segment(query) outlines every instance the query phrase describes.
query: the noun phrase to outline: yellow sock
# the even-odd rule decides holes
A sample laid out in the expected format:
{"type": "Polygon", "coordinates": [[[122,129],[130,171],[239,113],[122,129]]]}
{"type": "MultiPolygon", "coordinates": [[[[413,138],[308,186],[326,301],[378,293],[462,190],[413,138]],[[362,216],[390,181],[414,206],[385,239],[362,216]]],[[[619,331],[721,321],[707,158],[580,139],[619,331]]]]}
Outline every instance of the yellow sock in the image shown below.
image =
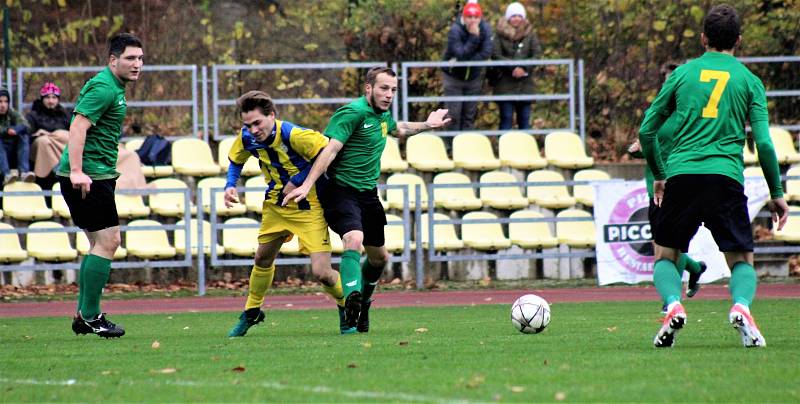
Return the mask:
{"type": "Polygon", "coordinates": [[[266,292],[272,284],[275,270],[275,266],[274,264],[267,268],[259,267],[258,265],[254,265],[251,271],[249,288],[249,292],[245,307],[245,311],[252,308],[259,308],[262,306],[266,292]]]}
{"type": "Polygon", "coordinates": [[[335,299],[336,303],[340,306],[344,306],[344,298],[341,279],[337,272],[337,279],[336,283],[332,286],[328,286],[323,284],[323,288],[329,295],[335,299]]]}

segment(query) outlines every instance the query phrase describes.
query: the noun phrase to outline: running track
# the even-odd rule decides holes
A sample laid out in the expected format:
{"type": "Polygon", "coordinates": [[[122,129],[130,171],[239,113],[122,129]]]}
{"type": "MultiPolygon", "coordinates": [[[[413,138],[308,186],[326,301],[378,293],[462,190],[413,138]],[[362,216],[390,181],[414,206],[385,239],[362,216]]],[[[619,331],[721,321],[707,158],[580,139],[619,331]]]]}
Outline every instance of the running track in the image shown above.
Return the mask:
{"type": "MultiPolygon", "coordinates": [[[[659,297],[653,287],[605,287],[600,288],[499,290],[439,291],[406,291],[377,293],[373,307],[437,306],[452,305],[502,304],[510,304],[518,297],[527,293],[536,293],[552,303],[568,302],[617,301],[656,301],[659,297]]],[[[103,300],[103,309],[113,314],[122,314],[241,311],[245,297],[193,297],[181,298],[126,300],[103,300]]],[[[73,316],[75,311],[74,301],[0,303],[0,318],[16,317],[73,316]]],[[[281,309],[307,309],[328,308],[331,304],[330,298],[323,293],[308,295],[268,295],[266,307],[274,310],[281,309]]],[[[793,298],[800,299],[800,284],[763,284],[758,287],[757,298],[793,298]]],[[[705,285],[695,299],[730,299],[726,285],[705,285]]]]}

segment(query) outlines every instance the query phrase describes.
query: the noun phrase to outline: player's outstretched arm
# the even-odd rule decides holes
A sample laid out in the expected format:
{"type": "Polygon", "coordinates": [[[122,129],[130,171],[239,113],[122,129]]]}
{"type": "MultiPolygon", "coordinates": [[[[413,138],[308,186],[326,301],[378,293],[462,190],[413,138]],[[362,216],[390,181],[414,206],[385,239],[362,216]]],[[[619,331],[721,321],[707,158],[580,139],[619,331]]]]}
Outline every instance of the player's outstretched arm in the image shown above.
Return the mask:
{"type": "Polygon", "coordinates": [[[285,195],[281,206],[285,206],[291,201],[298,203],[305,199],[311,188],[320,177],[327,169],[336,157],[338,153],[342,148],[344,144],[338,140],[331,138],[325,147],[316,158],[308,175],[302,185],[292,190],[285,195]]]}
{"type": "Polygon", "coordinates": [[[450,123],[452,119],[446,116],[449,111],[446,109],[438,109],[430,114],[425,122],[397,122],[397,135],[400,137],[410,136],[427,130],[443,127],[450,123]]]}

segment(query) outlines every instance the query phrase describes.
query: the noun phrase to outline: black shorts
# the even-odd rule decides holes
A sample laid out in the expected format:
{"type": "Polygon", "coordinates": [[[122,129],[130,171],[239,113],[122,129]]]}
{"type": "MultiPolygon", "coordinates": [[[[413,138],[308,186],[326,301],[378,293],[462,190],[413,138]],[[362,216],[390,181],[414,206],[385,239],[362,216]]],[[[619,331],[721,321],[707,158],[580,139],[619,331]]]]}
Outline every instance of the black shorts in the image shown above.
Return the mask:
{"type": "Polygon", "coordinates": [[[364,235],[363,245],[367,246],[380,247],[385,244],[384,227],[387,223],[385,213],[377,194],[377,189],[362,191],[336,184],[331,181],[322,190],[319,195],[324,212],[324,216],[330,228],[341,236],[351,231],[356,230],[362,231],[364,235]]]}
{"type": "Polygon", "coordinates": [[[89,232],[93,232],[120,225],[114,195],[116,179],[92,180],[89,193],[83,199],[80,190],[73,187],[69,177],[58,176],[62,194],[71,214],[73,223],[77,226],[89,232]]]}
{"type": "Polygon", "coordinates": [[[752,252],[754,245],[751,224],[747,207],[747,198],[742,184],[727,176],[715,174],[684,174],[669,178],[666,184],[664,199],[657,215],[654,237],[657,244],[687,252],[690,241],[701,224],[705,225],[711,232],[721,252],[752,252]]]}
{"type": "Polygon", "coordinates": [[[657,227],[658,227],[658,223],[660,208],[655,203],[653,198],[650,198],[649,202],[648,213],[648,220],[650,224],[651,230],[651,237],[653,241],[657,237],[655,236],[657,227]]]}

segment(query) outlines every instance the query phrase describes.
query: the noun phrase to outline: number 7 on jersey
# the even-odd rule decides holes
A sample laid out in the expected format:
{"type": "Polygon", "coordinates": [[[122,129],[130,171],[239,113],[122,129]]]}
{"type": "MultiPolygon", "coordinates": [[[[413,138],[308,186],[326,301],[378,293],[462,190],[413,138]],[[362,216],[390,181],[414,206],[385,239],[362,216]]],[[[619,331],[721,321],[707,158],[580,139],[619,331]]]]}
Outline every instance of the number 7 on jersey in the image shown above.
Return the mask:
{"type": "Polygon", "coordinates": [[[714,119],[718,117],[718,105],[721,97],[725,89],[730,77],[730,73],[726,71],[710,70],[701,70],[700,77],[700,82],[709,82],[716,79],[716,82],[709,98],[708,102],[702,111],[702,118],[712,118],[714,119]]]}

